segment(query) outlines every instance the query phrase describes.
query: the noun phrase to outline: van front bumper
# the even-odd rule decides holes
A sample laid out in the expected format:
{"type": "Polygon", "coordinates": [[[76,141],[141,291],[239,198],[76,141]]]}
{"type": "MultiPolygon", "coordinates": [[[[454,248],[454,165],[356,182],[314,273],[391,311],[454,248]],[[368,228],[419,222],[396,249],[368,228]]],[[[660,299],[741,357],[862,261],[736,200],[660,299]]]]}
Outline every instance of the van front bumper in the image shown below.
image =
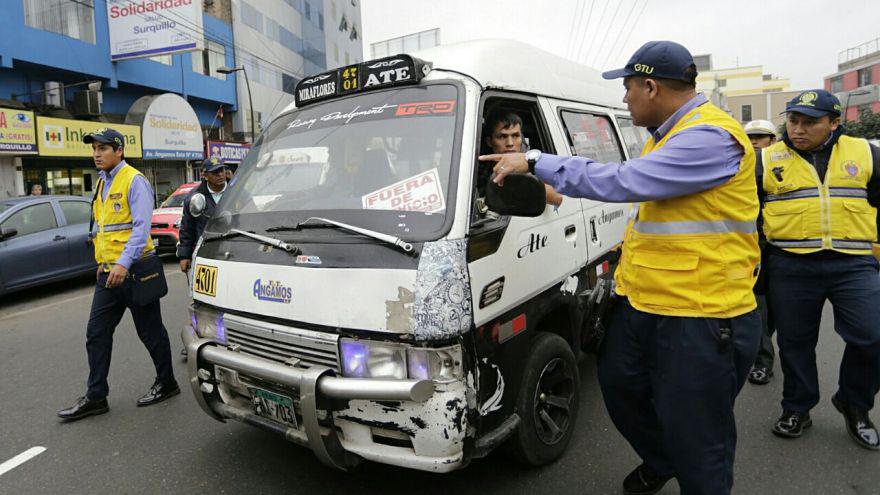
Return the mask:
{"type": "Polygon", "coordinates": [[[220,421],[235,419],[279,434],[291,441],[309,447],[324,464],[344,470],[358,462],[362,458],[424,470],[445,471],[454,469],[462,463],[461,452],[451,456],[419,458],[412,454],[395,462],[395,447],[363,449],[339,437],[332,417],[327,423],[326,415],[334,409],[347,409],[351,401],[399,401],[403,403],[424,403],[435,399],[434,383],[429,380],[400,380],[366,379],[338,377],[332,369],[324,366],[301,368],[270,361],[221,346],[212,340],[200,338],[192,327],[187,324],[180,335],[188,353],[187,361],[190,384],[197,402],[207,414],[220,421]],[[218,391],[221,385],[214,370],[216,366],[299,392],[299,407],[302,419],[299,429],[275,422],[257,415],[250,408],[225,402],[218,391]]]}

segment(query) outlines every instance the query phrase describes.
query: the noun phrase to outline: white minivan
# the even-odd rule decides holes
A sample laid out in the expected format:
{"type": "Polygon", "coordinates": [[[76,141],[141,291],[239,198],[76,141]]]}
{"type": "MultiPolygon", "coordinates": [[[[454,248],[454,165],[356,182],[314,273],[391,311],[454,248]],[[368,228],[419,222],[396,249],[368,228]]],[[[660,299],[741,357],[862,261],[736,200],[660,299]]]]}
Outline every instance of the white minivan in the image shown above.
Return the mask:
{"type": "MultiPolygon", "coordinates": [[[[197,248],[192,286],[191,322],[182,331],[192,389],[203,411],[219,421],[233,419],[271,431],[309,448],[325,463],[343,470],[365,460],[429,471],[448,473],[502,445],[527,464],[538,465],[556,460],[567,447],[578,412],[579,390],[578,359],[597,342],[591,319],[599,286],[606,294],[631,206],[565,198],[559,208],[543,207],[543,186],[536,217],[497,213],[486,199],[491,167],[476,160],[485,149],[484,117],[494,111],[513,112],[523,120],[522,131],[530,148],[561,155],[583,155],[605,162],[620,162],[639,153],[648,134],[634,126],[621,102],[622,87],[602,80],[597,72],[522,43],[507,41],[475,41],[359,63],[304,79],[296,87],[296,100],[263,131],[224,195],[197,248]]],[[[507,185],[499,192],[515,197],[517,189],[507,185]]]]}

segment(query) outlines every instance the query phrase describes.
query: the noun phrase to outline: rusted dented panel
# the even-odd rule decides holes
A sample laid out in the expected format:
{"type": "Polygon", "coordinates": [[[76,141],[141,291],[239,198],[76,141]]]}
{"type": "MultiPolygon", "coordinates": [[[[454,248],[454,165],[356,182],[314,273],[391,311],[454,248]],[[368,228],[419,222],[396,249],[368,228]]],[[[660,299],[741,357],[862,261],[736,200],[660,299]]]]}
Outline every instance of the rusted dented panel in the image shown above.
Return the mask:
{"type": "Polygon", "coordinates": [[[464,381],[455,381],[435,384],[435,394],[425,403],[401,402],[397,403],[351,400],[348,408],[336,412],[334,416],[342,430],[344,438],[365,438],[362,426],[399,432],[409,437],[416,456],[447,458],[459,456],[462,452],[464,440],[468,431],[466,390],[464,381]]]}

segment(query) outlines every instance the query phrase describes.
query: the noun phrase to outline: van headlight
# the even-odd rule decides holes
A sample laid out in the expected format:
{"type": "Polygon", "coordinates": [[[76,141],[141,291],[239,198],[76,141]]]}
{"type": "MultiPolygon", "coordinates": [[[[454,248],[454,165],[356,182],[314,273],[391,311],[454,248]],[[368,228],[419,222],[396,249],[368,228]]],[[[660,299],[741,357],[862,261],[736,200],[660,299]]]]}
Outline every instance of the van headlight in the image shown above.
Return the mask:
{"type": "Polygon", "coordinates": [[[413,379],[445,381],[459,379],[462,375],[462,358],[461,347],[457,345],[444,348],[414,348],[406,345],[373,341],[344,338],[339,340],[343,376],[361,378],[374,378],[413,379]]]}
{"type": "Polygon", "coordinates": [[[207,308],[193,308],[191,305],[189,309],[192,326],[199,337],[213,340],[218,343],[225,345],[227,342],[225,324],[223,318],[223,313],[207,308]]]}
{"type": "Polygon", "coordinates": [[[407,353],[407,365],[409,379],[422,379],[444,381],[459,379],[462,375],[462,355],[460,345],[443,348],[408,348],[407,353]]]}
{"type": "Polygon", "coordinates": [[[340,342],[340,346],[343,375],[347,377],[368,378],[390,378],[405,379],[407,375],[405,349],[402,345],[344,338],[340,342]]]}

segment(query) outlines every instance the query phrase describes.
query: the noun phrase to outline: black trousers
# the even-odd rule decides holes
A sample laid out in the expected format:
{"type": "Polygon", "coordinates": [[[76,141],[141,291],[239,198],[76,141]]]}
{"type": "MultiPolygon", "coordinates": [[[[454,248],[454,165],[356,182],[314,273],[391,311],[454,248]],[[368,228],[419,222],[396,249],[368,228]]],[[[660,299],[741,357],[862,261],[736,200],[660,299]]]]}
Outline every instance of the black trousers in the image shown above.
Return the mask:
{"type": "Polygon", "coordinates": [[[767,295],[756,295],[759,314],[761,315],[762,331],[758,353],[753,367],[767,368],[772,371],[775,358],[775,351],[772,337],[775,332],[775,327],[772,322],[772,311],[767,301],[767,295]]]}
{"type": "Polygon", "coordinates": [[[170,383],[174,381],[169,339],[162,320],[159,300],[145,306],[137,306],[131,302],[132,281],[128,279],[119,287],[109,289],[105,287],[108,273],[103,273],[99,278],[95,288],[87,330],[86,346],[90,371],[87,384],[87,397],[92,400],[98,400],[106,397],[110,391],[107,379],[110,365],[114,332],[126,309],[131,311],[137,333],[152,358],[156,372],[156,381],[162,383],[170,383]]]}
{"type": "Polygon", "coordinates": [[[862,410],[870,410],[880,387],[880,279],[878,275],[878,262],[871,255],[822,258],[808,255],[794,256],[771,253],[768,265],[769,303],[772,307],[782,370],[784,375],[782,409],[806,413],[817,404],[820,398],[815,349],[818,341],[822,309],[827,300],[833,305],[834,328],[847,344],[840,364],[838,397],[845,403],[862,410]]]}
{"type": "Polygon", "coordinates": [[[598,363],[598,376],[605,403],[612,421],[645,463],[660,474],[677,478],[682,494],[728,495],[733,484],[733,468],[736,440],[734,402],[755,359],[761,331],[757,310],[731,319],[694,318],[661,316],[638,311],[623,298],[614,310],[609,330],[603,342],[598,363]]]}

